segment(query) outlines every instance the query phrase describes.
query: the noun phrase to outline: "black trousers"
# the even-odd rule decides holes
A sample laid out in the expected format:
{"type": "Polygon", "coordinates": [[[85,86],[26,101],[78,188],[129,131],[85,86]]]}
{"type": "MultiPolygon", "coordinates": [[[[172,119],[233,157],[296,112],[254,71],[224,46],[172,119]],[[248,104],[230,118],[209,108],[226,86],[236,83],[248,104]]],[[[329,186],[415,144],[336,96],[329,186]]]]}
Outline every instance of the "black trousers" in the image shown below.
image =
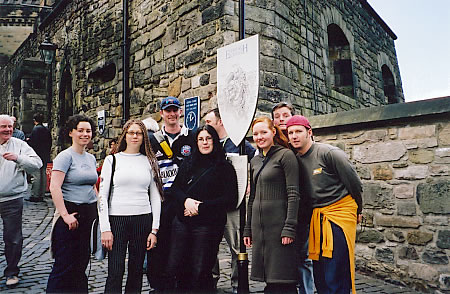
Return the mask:
{"type": "Polygon", "coordinates": [[[211,293],[214,289],[214,284],[212,274],[212,269],[215,264],[219,247],[224,231],[224,225],[195,225],[183,223],[175,216],[172,226],[170,253],[166,270],[166,274],[169,280],[169,289],[176,289],[181,292],[186,291],[189,293],[211,293]]]}
{"type": "Polygon", "coordinates": [[[143,263],[145,258],[147,239],[151,231],[152,221],[152,214],[144,214],[146,215],[126,216],[109,216],[113,238],[113,244],[112,249],[108,254],[108,275],[105,288],[105,293],[122,293],[122,282],[125,269],[125,260],[128,247],[128,274],[125,289],[125,293],[140,293],[142,288],[143,263]]]}
{"type": "Polygon", "coordinates": [[[264,294],[297,294],[297,290],[296,285],[295,283],[291,284],[273,283],[267,283],[266,287],[264,289],[264,294]]]}
{"type": "Polygon", "coordinates": [[[170,196],[165,194],[165,199],[162,203],[160,221],[160,225],[157,238],[157,247],[147,251],[147,275],[148,281],[151,287],[158,290],[163,290],[166,288],[167,278],[164,273],[165,273],[166,268],[170,252],[171,234],[172,223],[175,215],[175,203],[170,196]]]}
{"type": "Polygon", "coordinates": [[[90,253],[90,232],[92,223],[97,216],[97,203],[87,204],[76,204],[71,202],[65,201],[65,205],[69,213],[78,212],[77,217],[80,226],[74,230],[69,230],[68,226],[61,217],[57,221],[53,229],[52,246],[55,261],[48,280],[47,289],[47,293],[88,293],[88,280],[85,272],[89,261],[90,253]]]}

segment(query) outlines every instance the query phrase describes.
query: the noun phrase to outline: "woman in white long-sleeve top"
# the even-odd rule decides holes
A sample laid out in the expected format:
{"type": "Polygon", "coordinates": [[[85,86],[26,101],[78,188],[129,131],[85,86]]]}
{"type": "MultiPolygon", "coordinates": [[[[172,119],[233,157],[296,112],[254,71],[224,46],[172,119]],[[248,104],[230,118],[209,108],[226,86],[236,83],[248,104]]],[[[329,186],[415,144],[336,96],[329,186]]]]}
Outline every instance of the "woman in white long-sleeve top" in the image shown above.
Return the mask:
{"type": "Polygon", "coordinates": [[[109,251],[108,264],[108,275],[105,288],[105,293],[122,293],[122,284],[127,248],[129,253],[128,264],[128,275],[124,293],[140,293],[142,286],[142,274],[145,251],[155,247],[157,240],[156,236],[159,228],[162,188],[157,160],[150,146],[146,129],[143,123],[139,120],[129,120],[125,125],[113,154],[106,157],[102,170],[98,205],[102,244],[109,251]],[[114,155],[115,159],[115,170],[113,174],[113,184],[110,183],[111,179],[114,155]]]}

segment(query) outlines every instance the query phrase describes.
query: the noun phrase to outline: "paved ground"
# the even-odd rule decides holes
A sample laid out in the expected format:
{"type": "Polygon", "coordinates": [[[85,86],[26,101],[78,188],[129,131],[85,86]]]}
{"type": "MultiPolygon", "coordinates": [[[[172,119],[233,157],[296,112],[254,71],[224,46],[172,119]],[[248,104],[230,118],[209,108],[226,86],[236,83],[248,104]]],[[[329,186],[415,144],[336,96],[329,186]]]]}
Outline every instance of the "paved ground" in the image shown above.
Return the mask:
{"type": "MultiPolygon", "coordinates": [[[[5,285],[4,277],[0,282],[0,293],[44,293],[49,273],[51,269],[53,261],[50,256],[49,251],[49,236],[54,209],[53,205],[50,199],[46,199],[46,202],[38,203],[32,203],[25,201],[24,205],[23,226],[24,241],[22,258],[19,265],[21,269],[20,278],[20,283],[15,289],[8,289],[5,285]]],[[[417,293],[417,292],[357,274],[356,279],[356,288],[359,293],[417,293]]],[[[105,283],[107,275],[107,262],[92,261],[92,264],[88,268],[90,293],[103,293],[105,283]]],[[[230,256],[224,242],[222,242],[220,249],[219,258],[221,269],[221,278],[218,284],[218,293],[228,293],[231,289],[229,280],[230,272],[230,256]]],[[[2,274],[6,264],[4,253],[4,244],[2,240],[0,243],[0,275],[2,274]]],[[[264,284],[250,281],[250,292],[255,293],[263,293],[264,284]]],[[[145,277],[144,280],[143,293],[147,293],[149,287],[145,277]]],[[[1,228],[0,233],[0,241],[3,237],[1,228]]],[[[0,218],[0,227],[4,226],[0,218]]]]}

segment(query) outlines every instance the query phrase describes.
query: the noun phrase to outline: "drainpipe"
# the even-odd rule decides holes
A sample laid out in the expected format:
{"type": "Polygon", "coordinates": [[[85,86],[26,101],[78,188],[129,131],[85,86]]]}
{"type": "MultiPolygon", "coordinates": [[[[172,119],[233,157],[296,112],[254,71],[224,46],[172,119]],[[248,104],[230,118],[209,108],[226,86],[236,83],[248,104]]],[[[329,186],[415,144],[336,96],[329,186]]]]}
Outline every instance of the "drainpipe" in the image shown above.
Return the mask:
{"type": "Polygon", "coordinates": [[[122,110],[123,110],[122,119],[123,125],[129,119],[130,113],[130,105],[129,94],[130,90],[129,83],[129,55],[128,32],[128,0],[123,0],[123,30],[122,51],[122,59],[123,81],[122,79],[123,85],[122,110]]]}

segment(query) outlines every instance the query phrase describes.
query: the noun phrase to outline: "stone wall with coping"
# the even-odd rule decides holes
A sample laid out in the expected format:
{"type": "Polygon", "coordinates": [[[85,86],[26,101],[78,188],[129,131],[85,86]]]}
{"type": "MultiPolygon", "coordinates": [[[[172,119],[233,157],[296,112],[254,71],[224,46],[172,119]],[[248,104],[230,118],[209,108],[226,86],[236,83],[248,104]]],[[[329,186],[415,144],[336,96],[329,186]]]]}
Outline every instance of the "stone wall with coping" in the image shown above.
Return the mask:
{"type": "Polygon", "coordinates": [[[421,291],[440,293],[450,290],[450,269],[449,265],[450,249],[450,97],[427,100],[372,108],[311,117],[311,121],[315,140],[337,146],[345,151],[355,166],[364,184],[363,194],[365,225],[358,228],[356,253],[358,271],[367,272],[392,282],[412,286],[421,291]]]}

